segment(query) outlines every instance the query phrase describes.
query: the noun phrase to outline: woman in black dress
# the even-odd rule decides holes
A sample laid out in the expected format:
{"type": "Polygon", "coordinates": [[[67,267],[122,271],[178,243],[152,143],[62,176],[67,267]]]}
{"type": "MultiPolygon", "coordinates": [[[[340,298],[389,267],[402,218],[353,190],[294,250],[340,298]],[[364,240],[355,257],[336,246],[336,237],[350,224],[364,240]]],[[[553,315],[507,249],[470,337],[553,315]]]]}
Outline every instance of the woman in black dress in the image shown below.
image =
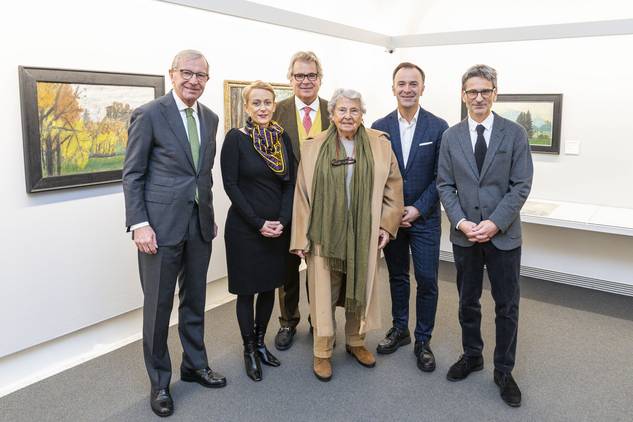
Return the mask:
{"type": "Polygon", "coordinates": [[[271,85],[257,80],[243,90],[244,109],[249,116],[246,126],[238,129],[234,128],[227,133],[221,152],[221,168],[225,190],[232,203],[228,213],[225,229],[225,239],[229,287],[230,292],[238,295],[236,308],[238,321],[244,344],[244,361],[247,375],[256,382],[262,379],[261,363],[271,366],[280,366],[279,360],[269,352],[264,343],[265,332],[274,306],[275,288],[283,285],[289,246],[289,234],[294,186],[292,160],[288,153],[291,149],[290,139],[276,122],[271,120],[275,107],[275,94],[271,85]]]}

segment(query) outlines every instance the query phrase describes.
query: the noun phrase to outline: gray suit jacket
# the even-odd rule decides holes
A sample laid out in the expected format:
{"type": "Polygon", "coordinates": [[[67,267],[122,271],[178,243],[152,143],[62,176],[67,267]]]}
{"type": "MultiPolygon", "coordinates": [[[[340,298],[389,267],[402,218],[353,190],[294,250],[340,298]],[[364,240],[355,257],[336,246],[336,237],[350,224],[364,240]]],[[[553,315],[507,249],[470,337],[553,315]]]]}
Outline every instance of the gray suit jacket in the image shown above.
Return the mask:
{"type": "Polygon", "coordinates": [[[467,119],[446,130],[442,139],[438,164],[437,187],[441,202],[445,209],[451,225],[450,239],[454,244],[464,247],[473,245],[460,230],[455,229],[456,224],[463,218],[476,223],[486,219],[493,221],[500,230],[491,240],[495,247],[502,250],[511,250],[521,245],[520,211],[530,192],[533,173],[533,165],[526,130],[521,126],[496,114],[490,140],[480,176],[478,171],[468,130],[468,123],[467,119]]]}
{"type": "Polygon", "coordinates": [[[212,241],[214,226],[214,217],[211,188],[213,184],[211,172],[216,150],[216,135],[218,123],[218,116],[205,106],[198,102],[198,114],[200,122],[200,149],[198,171],[195,170],[190,146],[182,119],[172,94],[171,92],[138,108],[133,112],[128,132],[128,142],[123,171],[123,186],[126,210],[126,223],[128,227],[148,220],[155,232],[159,246],[164,245],[175,245],[184,239],[194,204],[196,188],[199,196],[199,217],[201,233],[205,241],[212,241]]]}
{"type": "MultiPolygon", "coordinates": [[[[295,95],[279,102],[272,118],[282,126],[289,136],[292,144],[292,150],[295,160],[294,172],[297,171],[300,158],[299,134],[297,124],[297,119],[295,101],[295,95]]],[[[324,131],[330,126],[330,117],[327,108],[327,101],[319,97],[319,106],[321,114],[321,126],[324,131]]]]}

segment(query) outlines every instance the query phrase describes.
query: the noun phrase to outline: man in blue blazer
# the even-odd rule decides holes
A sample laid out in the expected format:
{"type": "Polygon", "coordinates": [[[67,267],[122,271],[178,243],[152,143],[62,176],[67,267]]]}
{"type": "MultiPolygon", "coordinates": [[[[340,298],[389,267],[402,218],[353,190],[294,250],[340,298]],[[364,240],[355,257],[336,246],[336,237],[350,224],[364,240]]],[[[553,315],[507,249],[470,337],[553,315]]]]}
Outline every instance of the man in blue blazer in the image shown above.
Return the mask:
{"type": "Polygon", "coordinates": [[[457,285],[459,296],[459,320],[462,330],[463,354],[447,373],[448,381],[464,380],[471,372],[483,369],[480,298],[484,271],[486,266],[495,307],[496,343],[494,351],[494,382],[499,386],[501,398],[510,406],[517,407],[521,405],[521,393],[511,373],[514,366],[517,341],[520,291],[519,282],[522,237],[521,232],[520,211],[531,190],[533,167],[526,130],[518,124],[491,112],[497,93],[497,75],[494,69],[485,65],[474,65],[462,76],[462,99],[468,110],[468,117],[445,132],[442,141],[438,166],[437,188],[451,226],[450,234],[457,272],[457,285]]]}
{"type": "Polygon", "coordinates": [[[182,381],[198,383],[206,387],[214,388],[226,386],[225,377],[209,368],[203,336],[207,273],[211,252],[211,242],[217,231],[214,221],[211,171],[216,150],[215,138],[218,124],[218,116],[205,106],[197,101],[203,92],[209,77],[208,63],[202,54],[194,50],[184,50],[175,57],[169,72],[173,88],[168,94],[136,109],[131,116],[126,156],[123,168],[123,185],[126,213],[126,225],[138,250],[139,271],[144,298],[143,313],[143,347],[145,362],[151,385],[150,406],[159,417],[173,414],[174,406],[169,390],[172,366],[167,345],[167,337],[176,281],[179,283],[179,318],[178,327],[183,350],[183,357],[180,367],[182,381]]]}
{"type": "Polygon", "coordinates": [[[408,324],[410,287],[409,272],[410,263],[409,252],[410,248],[413,261],[415,278],[417,283],[415,341],[414,352],[419,370],[430,372],[435,369],[435,358],[429,346],[435,319],[438,296],[437,278],[441,229],[439,199],[436,187],[437,162],[442,134],[449,127],[445,121],[420,107],[420,97],[424,90],[425,75],[421,68],[412,63],[405,62],[398,64],[393,73],[393,93],[397,100],[397,110],[374,122],[372,128],[388,133],[403,178],[405,208],[397,238],[389,243],[384,251],[388,268],[392,303],[392,327],[377,347],[377,352],[383,354],[393,353],[401,346],[411,342],[408,324]]]}

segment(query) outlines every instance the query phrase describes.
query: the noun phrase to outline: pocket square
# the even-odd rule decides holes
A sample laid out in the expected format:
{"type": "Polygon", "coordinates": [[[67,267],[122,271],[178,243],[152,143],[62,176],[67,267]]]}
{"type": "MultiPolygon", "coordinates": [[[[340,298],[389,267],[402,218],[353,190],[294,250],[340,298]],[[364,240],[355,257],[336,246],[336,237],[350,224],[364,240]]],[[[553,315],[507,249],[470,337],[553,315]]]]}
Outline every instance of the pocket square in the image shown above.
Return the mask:
{"type": "Polygon", "coordinates": [[[419,144],[419,146],[424,146],[429,145],[433,143],[434,142],[430,141],[428,142],[424,142],[419,144]]]}

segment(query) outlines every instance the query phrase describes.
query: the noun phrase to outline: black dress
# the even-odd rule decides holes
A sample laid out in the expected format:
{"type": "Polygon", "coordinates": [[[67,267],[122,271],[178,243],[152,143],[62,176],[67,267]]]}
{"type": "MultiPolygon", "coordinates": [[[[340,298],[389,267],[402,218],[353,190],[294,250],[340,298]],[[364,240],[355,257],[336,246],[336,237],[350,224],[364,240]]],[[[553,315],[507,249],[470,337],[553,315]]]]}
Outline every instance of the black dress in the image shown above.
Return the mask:
{"type": "Polygon", "coordinates": [[[237,129],[231,129],[226,135],[222,148],[220,161],[224,188],[232,204],[228,212],[224,233],[228,274],[229,293],[238,294],[252,294],[272,290],[284,284],[286,275],[286,261],[289,254],[290,228],[294,190],[293,159],[288,155],[292,150],[289,136],[283,132],[284,157],[290,177],[285,181],[270,169],[254,147],[250,137],[237,129]],[[277,238],[265,238],[259,231],[266,220],[279,221],[283,226],[283,234],[277,238]]]}

